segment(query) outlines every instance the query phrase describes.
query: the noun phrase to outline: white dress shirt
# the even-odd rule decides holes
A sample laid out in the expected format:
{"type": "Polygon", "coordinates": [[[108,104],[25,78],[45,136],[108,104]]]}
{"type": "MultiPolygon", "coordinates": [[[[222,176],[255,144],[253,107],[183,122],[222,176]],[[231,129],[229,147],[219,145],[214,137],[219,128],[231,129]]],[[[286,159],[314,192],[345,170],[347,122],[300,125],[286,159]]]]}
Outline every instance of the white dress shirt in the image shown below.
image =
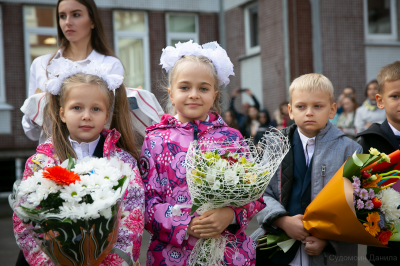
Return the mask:
{"type": "Polygon", "coordinates": [[[95,140],[91,142],[87,143],[85,142],[81,142],[80,144],[76,141],[71,139],[70,136],[68,138],[76,154],[78,159],[82,159],[88,156],[93,156],[93,154],[100,139],[100,134],[99,137],[95,140]]]}
{"type": "MultiPolygon", "coordinates": [[[[36,90],[39,89],[45,92],[45,86],[47,79],[47,67],[51,58],[52,58],[53,54],[49,54],[38,57],[32,63],[30,70],[29,89],[29,96],[35,94],[36,90]]],[[[101,64],[105,63],[111,65],[111,74],[116,74],[124,76],[124,70],[123,66],[121,62],[118,58],[111,56],[107,56],[100,54],[93,49],[90,54],[86,59],[75,62],[84,65],[88,65],[91,61],[95,61],[101,64]]],[[[25,115],[24,115],[22,119],[22,125],[25,133],[28,138],[32,140],[39,140],[39,144],[46,142],[47,137],[42,131],[41,127],[35,124],[25,115]]],[[[59,49],[55,54],[54,59],[60,58],[62,57],[63,49],[59,49]]]]}
{"type": "Polygon", "coordinates": [[[395,128],[388,122],[389,125],[393,132],[395,136],[400,136],[400,131],[395,128]]]}
{"type": "MultiPolygon", "coordinates": [[[[299,129],[297,128],[302,144],[307,166],[309,166],[313,156],[315,145],[315,138],[317,137],[309,138],[305,136],[305,135],[301,133],[299,129]]],[[[301,244],[300,247],[291,263],[289,263],[289,265],[296,266],[308,266],[309,264],[309,256],[305,251],[305,244],[301,244]]]]}

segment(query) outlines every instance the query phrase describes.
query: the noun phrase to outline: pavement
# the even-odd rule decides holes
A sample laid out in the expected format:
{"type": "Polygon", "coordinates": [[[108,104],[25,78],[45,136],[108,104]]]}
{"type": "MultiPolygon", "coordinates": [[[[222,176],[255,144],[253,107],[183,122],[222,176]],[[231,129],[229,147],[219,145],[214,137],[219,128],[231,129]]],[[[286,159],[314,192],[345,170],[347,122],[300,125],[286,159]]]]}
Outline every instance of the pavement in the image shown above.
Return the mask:
{"type": "MultiPolygon", "coordinates": [[[[7,200],[1,199],[0,202],[0,263],[1,266],[14,266],[19,252],[19,248],[16,243],[13,232],[12,221],[12,211],[8,204],[7,200]]],[[[141,250],[140,260],[142,265],[146,265],[146,254],[150,236],[146,230],[143,235],[141,250]]],[[[366,250],[366,246],[359,245],[359,259],[358,266],[368,266],[372,265],[365,258],[366,250]]],[[[248,228],[246,230],[246,234],[249,235],[257,229],[258,225],[255,217],[249,224],[248,228]]]]}

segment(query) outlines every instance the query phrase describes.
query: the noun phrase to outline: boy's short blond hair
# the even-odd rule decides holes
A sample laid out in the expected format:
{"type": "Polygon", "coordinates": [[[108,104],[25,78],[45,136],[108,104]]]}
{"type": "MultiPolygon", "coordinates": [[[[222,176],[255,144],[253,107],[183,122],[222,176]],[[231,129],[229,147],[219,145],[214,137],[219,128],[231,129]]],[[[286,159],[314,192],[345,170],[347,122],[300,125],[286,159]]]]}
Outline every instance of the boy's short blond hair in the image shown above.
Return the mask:
{"type": "Polygon", "coordinates": [[[289,102],[292,103],[292,95],[294,90],[306,90],[304,91],[312,92],[321,91],[329,95],[330,103],[333,104],[334,102],[334,90],[333,86],[331,82],[328,78],[321,74],[313,73],[309,73],[311,74],[306,74],[299,77],[294,80],[291,84],[289,88],[289,102]]]}
{"type": "Polygon", "coordinates": [[[386,82],[392,82],[400,79],[400,61],[397,61],[393,63],[385,66],[381,68],[378,74],[377,78],[379,89],[379,94],[382,94],[384,90],[384,86],[386,82]]]}

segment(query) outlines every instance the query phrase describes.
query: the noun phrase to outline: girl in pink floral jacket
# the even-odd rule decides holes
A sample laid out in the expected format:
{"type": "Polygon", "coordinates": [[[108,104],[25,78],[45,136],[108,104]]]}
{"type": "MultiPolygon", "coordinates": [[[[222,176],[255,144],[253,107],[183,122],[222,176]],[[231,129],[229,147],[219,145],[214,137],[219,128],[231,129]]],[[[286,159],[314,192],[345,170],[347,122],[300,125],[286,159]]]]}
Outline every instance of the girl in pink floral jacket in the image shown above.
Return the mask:
{"type": "MultiPolygon", "coordinates": [[[[35,172],[54,166],[59,165],[67,158],[68,154],[75,158],[81,159],[87,156],[104,157],[115,157],[131,165],[134,175],[130,180],[123,201],[123,206],[117,240],[111,251],[99,265],[110,266],[140,265],[139,258],[142,235],[144,228],[144,189],[134,156],[136,154],[131,125],[129,118],[129,109],[125,89],[122,84],[115,92],[109,90],[111,81],[106,81],[101,76],[79,73],[67,77],[60,86],[51,91],[52,95],[48,93],[49,105],[48,113],[52,123],[52,136],[45,143],[38,146],[36,154],[29,158],[26,164],[24,173],[23,180],[30,178],[35,172]],[[111,121],[111,130],[104,129],[110,118],[110,111],[113,104],[113,115],[111,121]]],[[[32,266],[48,266],[53,264],[46,254],[41,250],[18,217],[14,213],[13,220],[14,233],[17,242],[27,262],[32,266]]]]}
{"type": "MultiPolygon", "coordinates": [[[[174,214],[173,209],[174,205],[184,205],[192,203],[186,179],[185,157],[190,143],[195,140],[200,142],[205,141],[237,140],[243,138],[237,130],[228,127],[222,119],[215,111],[220,111],[219,104],[220,95],[219,86],[220,78],[212,60],[204,56],[190,54],[192,42],[183,44],[189,49],[184,49],[186,54],[179,58],[169,73],[170,77],[168,90],[172,104],[175,108],[176,116],[165,115],[161,118],[161,122],[148,128],[146,137],[142,148],[139,167],[145,187],[145,228],[151,233],[151,240],[147,254],[147,265],[187,265],[190,254],[198,238],[216,238],[222,235],[228,235],[231,241],[225,250],[224,259],[225,263],[238,266],[247,265],[255,265],[255,243],[244,232],[249,221],[256,214],[265,206],[262,199],[252,202],[241,208],[231,207],[221,208],[205,212],[200,218],[196,213],[190,216],[190,208],[182,208],[181,215],[174,214]],[[236,252],[232,247],[231,242],[235,242],[236,252]]],[[[177,45],[177,54],[179,54],[179,45],[177,45]]]]}

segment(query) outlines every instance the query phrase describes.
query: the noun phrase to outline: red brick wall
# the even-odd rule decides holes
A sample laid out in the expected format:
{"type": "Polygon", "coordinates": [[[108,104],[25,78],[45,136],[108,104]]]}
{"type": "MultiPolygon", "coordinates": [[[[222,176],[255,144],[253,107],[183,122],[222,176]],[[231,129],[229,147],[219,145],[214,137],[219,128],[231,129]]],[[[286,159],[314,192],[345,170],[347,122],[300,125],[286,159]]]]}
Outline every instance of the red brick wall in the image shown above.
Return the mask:
{"type": "Polygon", "coordinates": [[[110,9],[99,9],[99,11],[102,22],[107,40],[109,45],[114,52],[114,44],[113,23],[113,19],[112,10],[110,9]]]}
{"type": "Polygon", "coordinates": [[[283,31],[282,8],[282,1],[265,1],[259,0],[258,2],[260,39],[261,55],[262,66],[263,98],[264,107],[272,114],[274,110],[278,108],[280,103],[286,100],[285,74],[284,61],[284,40],[283,31]]]}
{"type": "Polygon", "coordinates": [[[364,90],[365,90],[366,69],[364,39],[363,6],[363,0],[353,0],[355,1],[339,0],[334,1],[324,0],[320,2],[320,13],[322,42],[323,74],[331,80],[335,89],[335,96],[338,96],[345,86],[353,86],[356,90],[358,103],[361,103],[365,98],[364,90]]]}
{"type": "Polygon", "coordinates": [[[293,1],[288,1],[289,35],[290,51],[290,67],[291,81],[304,74],[311,73],[313,72],[313,62],[312,39],[311,9],[310,0],[295,0],[293,1]]]}
{"type": "Polygon", "coordinates": [[[35,148],[38,142],[29,140],[25,135],[21,123],[23,114],[20,110],[20,108],[24,102],[26,94],[26,78],[24,58],[23,18],[22,5],[18,4],[14,4],[2,3],[3,24],[3,32],[4,40],[2,40],[4,45],[5,82],[7,103],[13,106],[14,108],[11,113],[12,134],[8,134],[0,135],[0,150],[8,149],[27,148],[35,148]]]}
{"type": "Polygon", "coordinates": [[[151,83],[151,91],[157,98],[161,103],[163,96],[166,92],[163,87],[163,84],[166,78],[166,73],[159,64],[160,62],[160,57],[162,53],[162,49],[166,47],[166,34],[165,13],[157,11],[148,11],[149,29],[149,39],[150,61],[151,83]]]}
{"type": "Polygon", "coordinates": [[[219,24],[218,14],[212,13],[201,13],[203,14],[199,14],[199,40],[200,44],[203,44],[209,42],[215,41],[219,42],[219,24]]]}
{"type": "MultiPolygon", "coordinates": [[[[238,7],[230,10],[225,13],[225,27],[226,45],[226,49],[227,53],[231,60],[234,66],[234,70],[235,76],[230,78],[230,83],[227,87],[230,96],[232,92],[235,88],[241,87],[240,70],[240,62],[238,59],[240,56],[245,55],[244,18],[244,12],[242,8],[238,7]]],[[[237,98],[235,107],[239,110],[241,109],[240,99],[237,98]]]]}

